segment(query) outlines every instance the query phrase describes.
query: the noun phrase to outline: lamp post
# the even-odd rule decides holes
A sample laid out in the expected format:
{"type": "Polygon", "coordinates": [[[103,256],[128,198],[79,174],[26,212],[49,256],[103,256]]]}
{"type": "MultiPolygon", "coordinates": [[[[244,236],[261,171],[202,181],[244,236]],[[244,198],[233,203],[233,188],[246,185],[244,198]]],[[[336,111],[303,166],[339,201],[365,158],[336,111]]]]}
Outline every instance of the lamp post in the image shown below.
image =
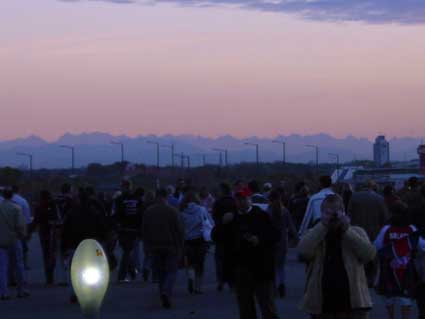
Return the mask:
{"type": "Polygon", "coordinates": [[[258,169],[260,165],[259,156],[259,145],[258,143],[254,143],[246,142],[244,143],[245,145],[254,146],[256,150],[256,159],[257,169],[258,169]]]}
{"type": "Polygon", "coordinates": [[[188,155],[186,156],[185,157],[186,161],[187,159],[187,168],[190,169],[191,167],[191,157],[192,156],[188,155]]]}
{"type": "Polygon", "coordinates": [[[284,141],[273,140],[272,143],[279,144],[283,145],[282,146],[282,162],[284,166],[286,163],[286,142],[284,141]]]}
{"type": "Polygon", "coordinates": [[[159,170],[160,166],[160,144],[157,142],[151,141],[147,141],[148,144],[156,145],[156,155],[157,167],[159,170]]]}
{"type": "Polygon", "coordinates": [[[174,159],[175,151],[175,147],[174,143],[170,145],[161,145],[161,147],[170,149],[171,151],[171,165],[173,169],[175,165],[174,159]]]}
{"type": "Polygon", "coordinates": [[[124,147],[124,143],[122,142],[111,141],[111,144],[120,146],[121,156],[121,164],[123,165],[125,160],[124,147]]]}
{"type": "Polygon", "coordinates": [[[60,145],[61,148],[67,149],[71,151],[71,164],[72,174],[75,174],[75,147],[66,145],[60,145]]]}
{"type": "Polygon", "coordinates": [[[316,145],[306,145],[306,147],[313,148],[315,149],[316,163],[316,172],[318,175],[319,169],[319,147],[316,145]]]}
{"type": "Polygon", "coordinates": [[[184,168],[184,163],[185,157],[184,153],[180,153],[182,154],[175,154],[174,156],[179,158],[180,159],[181,167],[182,168],[184,168]]]}
{"type": "Polygon", "coordinates": [[[336,163],[337,167],[336,165],[337,177],[337,182],[339,179],[339,169],[340,165],[339,154],[331,153],[327,154],[331,157],[336,159],[336,163]]]}
{"type": "Polygon", "coordinates": [[[18,152],[20,153],[15,153],[19,156],[25,157],[28,158],[29,162],[29,170],[30,188],[30,205],[34,204],[33,203],[33,155],[29,153],[22,153],[18,152]]]}
{"type": "Polygon", "coordinates": [[[222,150],[218,149],[211,149],[214,151],[219,153],[219,166],[220,168],[223,164],[223,154],[222,150]]]}
{"type": "MultiPolygon", "coordinates": [[[[214,147],[213,151],[220,152],[223,154],[224,154],[224,164],[227,168],[228,164],[228,151],[227,149],[215,148],[214,147]]],[[[222,164],[222,160],[221,158],[221,162],[222,164]]]]}
{"type": "Polygon", "coordinates": [[[110,273],[108,261],[105,253],[101,245],[96,241],[92,239],[86,239],[80,243],[72,258],[71,269],[71,278],[72,286],[77,297],[84,316],[88,319],[95,319],[99,318],[100,308],[108,288],[110,273]]]}

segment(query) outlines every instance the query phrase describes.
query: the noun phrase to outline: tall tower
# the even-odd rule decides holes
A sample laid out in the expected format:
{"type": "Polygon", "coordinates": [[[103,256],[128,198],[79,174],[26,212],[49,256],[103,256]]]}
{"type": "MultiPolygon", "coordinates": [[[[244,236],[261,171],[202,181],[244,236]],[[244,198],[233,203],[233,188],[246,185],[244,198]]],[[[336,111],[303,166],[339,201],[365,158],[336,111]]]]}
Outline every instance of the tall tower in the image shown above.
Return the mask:
{"type": "Polygon", "coordinates": [[[419,161],[420,169],[421,173],[425,175],[425,144],[423,144],[419,146],[417,152],[418,150],[419,157],[419,161]]]}
{"type": "Polygon", "coordinates": [[[389,143],[383,135],[379,135],[375,140],[374,147],[374,161],[377,167],[382,167],[390,163],[390,148],[389,143]]]}

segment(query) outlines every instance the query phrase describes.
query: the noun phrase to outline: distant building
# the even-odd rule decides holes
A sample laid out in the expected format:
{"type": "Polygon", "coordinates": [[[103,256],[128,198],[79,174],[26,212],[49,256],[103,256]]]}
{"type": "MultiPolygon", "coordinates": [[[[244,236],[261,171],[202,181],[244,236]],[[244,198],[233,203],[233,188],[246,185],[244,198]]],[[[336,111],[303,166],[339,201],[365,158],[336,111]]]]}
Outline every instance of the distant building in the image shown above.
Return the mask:
{"type": "Polygon", "coordinates": [[[419,161],[420,172],[423,174],[425,174],[425,144],[423,144],[418,147],[419,161]]]}
{"type": "Polygon", "coordinates": [[[377,167],[382,167],[390,163],[390,148],[389,143],[385,138],[385,136],[378,136],[375,141],[374,148],[374,161],[377,167]]]}

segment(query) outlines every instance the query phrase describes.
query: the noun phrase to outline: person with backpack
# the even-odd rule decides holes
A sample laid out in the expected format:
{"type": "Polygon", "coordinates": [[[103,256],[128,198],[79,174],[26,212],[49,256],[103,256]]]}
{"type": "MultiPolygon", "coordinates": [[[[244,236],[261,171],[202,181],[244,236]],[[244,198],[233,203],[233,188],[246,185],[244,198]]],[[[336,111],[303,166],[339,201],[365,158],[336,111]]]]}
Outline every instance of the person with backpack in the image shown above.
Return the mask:
{"type": "Polygon", "coordinates": [[[412,258],[413,251],[413,247],[407,239],[417,230],[415,226],[410,224],[408,216],[408,206],[399,200],[390,206],[389,210],[392,216],[388,224],[383,227],[375,241],[375,245],[379,252],[380,268],[380,274],[378,283],[376,289],[378,293],[384,296],[386,303],[388,318],[392,319],[396,318],[395,305],[400,304],[402,319],[407,319],[411,316],[413,304],[413,299],[409,296],[407,286],[407,271],[408,265],[412,258]],[[389,246],[392,253],[387,254],[389,246]]]}
{"type": "Polygon", "coordinates": [[[62,222],[59,217],[58,208],[49,191],[43,189],[40,194],[39,204],[36,206],[34,219],[31,225],[31,233],[37,229],[38,229],[44,264],[44,269],[47,287],[55,284],[55,272],[57,263],[58,255],[60,255],[60,247],[59,245],[62,222]]]}
{"type": "Polygon", "coordinates": [[[204,271],[205,260],[208,249],[208,244],[205,237],[204,230],[205,221],[209,220],[209,214],[206,208],[200,205],[200,201],[198,195],[192,190],[186,193],[181,205],[182,218],[185,231],[185,256],[187,265],[188,285],[188,290],[190,294],[202,294],[202,282],[204,271]]]}
{"type": "Polygon", "coordinates": [[[116,200],[115,206],[116,210],[116,218],[118,226],[118,242],[122,250],[122,254],[118,274],[118,281],[122,283],[130,281],[127,277],[128,273],[134,281],[137,275],[136,265],[133,258],[134,256],[134,251],[137,247],[137,241],[140,239],[143,214],[143,203],[140,197],[132,191],[132,183],[128,180],[123,180],[121,184],[122,192],[120,196],[116,200]]]}

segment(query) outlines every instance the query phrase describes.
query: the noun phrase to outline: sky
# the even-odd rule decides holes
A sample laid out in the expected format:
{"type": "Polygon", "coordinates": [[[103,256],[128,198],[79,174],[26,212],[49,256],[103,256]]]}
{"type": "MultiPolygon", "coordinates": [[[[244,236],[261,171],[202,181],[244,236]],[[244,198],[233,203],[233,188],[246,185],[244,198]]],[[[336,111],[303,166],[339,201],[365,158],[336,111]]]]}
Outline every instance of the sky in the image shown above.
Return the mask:
{"type": "Polygon", "coordinates": [[[77,133],[99,131],[132,136],[150,134],[193,134],[213,137],[228,134],[243,137],[254,135],[268,137],[284,134],[313,134],[324,132],[339,137],[350,135],[372,138],[380,132],[389,136],[425,136],[425,0],[219,0],[215,1],[179,0],[1,0],[0,5],[0,141],[34,134],[52,141],[67,132],[77,133]]]}

